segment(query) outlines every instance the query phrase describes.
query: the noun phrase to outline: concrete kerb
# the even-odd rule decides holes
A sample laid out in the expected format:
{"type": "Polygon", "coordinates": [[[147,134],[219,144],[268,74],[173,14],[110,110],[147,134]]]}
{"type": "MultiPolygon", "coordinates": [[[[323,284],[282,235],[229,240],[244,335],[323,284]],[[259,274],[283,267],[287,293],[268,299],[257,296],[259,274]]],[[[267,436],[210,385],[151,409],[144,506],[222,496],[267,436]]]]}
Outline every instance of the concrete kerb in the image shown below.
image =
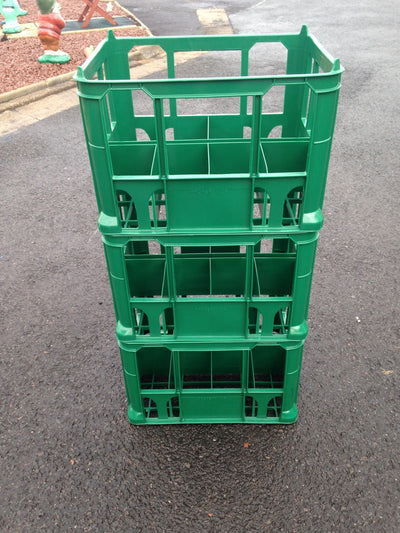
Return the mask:
{"type": "MultiPolygon", "coordinates": [[[[15,108],[41,99],[52,94],[56,94],[73,87],[76,83],[72,78],[76,71],[75,70],[68,73],[58,76],[5,93],[0,95],[0,113],[7,110],[11,110],[15,108]]],[[[162,53],[161,49],[157,46],[153,45],[144,45],[139,47],[128,55],[130,67],[139,62],[149,60],[154,58],[162,53]]]]}
{"type": "MultiPolygon", "coordinates": [[[[59,93],[71,88],[75,86],[75,82],[72,78],[77,70],[73,71],[32,84],[26,86],[15,90],[0,94],[0,113],[31,103],[51,95],[59,93]]],[[[129,63],[132,68],[136,63],[154,58],[162,52],[159,47],[152,45],[144,45],[138,47],[128,55],[129,63]]],[[[114,3],[148,33],[148,37],[152,35],[150,29],[145,25],[133,14],[117,2],[114,3]]]]}

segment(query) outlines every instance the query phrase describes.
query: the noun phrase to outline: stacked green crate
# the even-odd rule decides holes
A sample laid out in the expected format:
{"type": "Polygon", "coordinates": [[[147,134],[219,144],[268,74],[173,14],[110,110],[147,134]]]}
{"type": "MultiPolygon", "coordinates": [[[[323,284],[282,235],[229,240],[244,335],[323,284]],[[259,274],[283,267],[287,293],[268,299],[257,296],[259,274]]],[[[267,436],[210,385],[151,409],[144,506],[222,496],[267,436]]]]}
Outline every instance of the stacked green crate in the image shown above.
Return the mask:
{"type": "Polygon", "coordinates": [[[99,211],[99,227],[102,232],[117,321],[117,336],[120,347],[129,406],[128,415],[132,423],[236,422],[291,423],[297,418],[296,402],[317,238],[323,221],[322,206],[342,70],[339,61],[331,59],[304,27],[298,35],[175,37],[137,39],[108,37],[77,73],[76,77],[99,211]],[[175,60],[177,52],[225,50],[240,52],[240,77],[176,79],[175,60]],[[130,80],[128,51],[141,43],[159,45],[166,53],[168,78],[130,80]],[[259,44],[282,44],[287,51],[286,73],[278,76],[249,76],[249,59],[252,48],[259,44]],[[192,100],[214,102],[203,115],[180,113],[180,107],[192,100]],[[284,95],[281,112],[271,112],[265,103],[270,91],[279,86],[284,95]],[[237,112],[220,113],[221,101],[238,101],[237,112]],[[148,110],[142,113],[143,101],[148,110]]]}

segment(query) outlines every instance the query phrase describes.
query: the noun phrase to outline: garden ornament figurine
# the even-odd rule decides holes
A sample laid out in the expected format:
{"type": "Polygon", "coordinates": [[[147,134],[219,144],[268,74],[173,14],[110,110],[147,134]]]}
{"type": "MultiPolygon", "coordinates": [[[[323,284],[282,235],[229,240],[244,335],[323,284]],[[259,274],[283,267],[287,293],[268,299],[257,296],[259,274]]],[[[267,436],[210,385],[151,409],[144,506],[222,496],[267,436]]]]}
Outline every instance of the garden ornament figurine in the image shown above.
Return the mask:
{"type": "Polygon", "coordinates": [[[22,10],[18,1],[19,0],[0,0],[0,12],[5,20],[2,26],[2,30],[4,34],[18,33],[22,31],[22,28],[19,23],[17,17],[26,15],[28,11],[22,10]]]}
{"type": "Polygon", "coordinates": [[[64,20],[59,13],[59,9],[56,0],[35,0],[40,12],[38,35],[44,49],[44,54],[38,59],[40,63],[66,63],[70,61],[70,56],[59,49],[59,41],[62,29],[64,28],[65,24],[64,20]]]}

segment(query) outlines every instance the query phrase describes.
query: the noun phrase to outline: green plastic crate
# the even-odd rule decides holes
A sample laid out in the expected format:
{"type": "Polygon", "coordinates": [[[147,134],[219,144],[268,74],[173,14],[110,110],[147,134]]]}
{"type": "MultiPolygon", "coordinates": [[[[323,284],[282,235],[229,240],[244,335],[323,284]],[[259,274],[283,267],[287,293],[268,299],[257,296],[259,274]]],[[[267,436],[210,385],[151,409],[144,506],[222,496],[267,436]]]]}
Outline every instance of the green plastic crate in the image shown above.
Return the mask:
{"type": "Polygon", "coordinates": [[[283,339],[304,339],[307,334],[307,314],[318,233],[311,233],[280,238],[266,238],[247,244],[217,243],[209,244],[192,239],[186,245],[179,241],[180,245],[168,238],[151,241],[105,236],[103,238],[117,321],[117,337],[124,342],[179,345],[183,342],[202,343],[211,341],[260,342],[277,342],[283,339]]]}
{"type": "Polygon", "coordinates": [[[297,417],[297,399],[303,347],[303,341],[293,345],[257,345],[249,349],[221,348],[217,346],[192,350],[172,350],[166,347],[136,347],[135,349],[121,345],[120,349],[128,402],[128,417],[132,424],[224,423],[255,423],[260,424],[275,423],[294,423],[297,417]]]}
{"type": "Polygon", "coordinates": [[[248,233],[317,231],[323,225],[322,207],[342,71],[339,60],[334,60],[308,32],[305,25],[299,34],[174,37],[115,38],[112,31],[75,75],[100,215],[99,226],[103,234],[142,233],[150,238],[155,233],[248,233]],[[178,54],[196,50],[238,52],[238,75],[226,78],[176,78],[176,58],[178,54]],[[158,45],[166,52],[167,79],[131,79],[128,55],[133,46],[158,45]],[[268,46],[284,46],[286,66],[281,74],[270,74],[268,46]],[[265,76],[249,75],[253,49],[265,44],[265,76]],[[194,116],[192,100],[211,103],[206,112],[194,116]],[[284,91],[278,110],[268,104],[273,91],[284,91]],[[151,109],[142,113],[140,106],[144,98],[151,109]]]}

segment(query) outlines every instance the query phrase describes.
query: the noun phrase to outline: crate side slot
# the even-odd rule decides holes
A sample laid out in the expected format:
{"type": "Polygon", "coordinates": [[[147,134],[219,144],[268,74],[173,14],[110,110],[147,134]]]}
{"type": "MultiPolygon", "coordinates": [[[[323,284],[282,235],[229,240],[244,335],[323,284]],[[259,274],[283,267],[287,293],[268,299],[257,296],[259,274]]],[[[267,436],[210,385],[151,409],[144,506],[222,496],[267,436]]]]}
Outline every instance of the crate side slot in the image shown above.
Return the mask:
{"type": "Polygon", "coordinates": [[[158,173],[158,165],[155,161],[157,146],[155,143],[138,142],[134,144],[120,143],[110,144],[110,153],[113,172],[114,176],[150,176],[158,173]]]}
{"type": "Polygon", "coordinates": [[[214,253],[182,254],[174,255],[174,267],[177,291],[177,296],[182,297],[203,297],[212,296],[243,297],[246,283],[246,259],[245,254],[230,257],[221,253],[221,256],[215,256],[219,247],[214,247],[214,253]]]}
{"type": "Polygon", "coordinates": [[[249,376],[248,389],[284,389],[284,381],[286,358],[286,350],[279,346],[259,346],[250,351],[249,362],[249,376]]]}
{"type": "Polygon", "coordinates": [[[295,139],[290,138],[286,139],[277,139],[261,140],[261,146],[267,166],[267,173],[293,173],[304,172],[306,169],[309,141],[306,139],[295,139]]]}
{"type": "Polygon", "coordinates": [[[207,143],[167,143],[167,151],[169,171],[171,175],[205,175],[209,174],[207,143]]]}
{"type": "Polygon", "coordinates": [[[270,254],[272,255],[258,256],[254,257],[254,276],[257,281],[253,289],[253,295],[259,297],[271,297],[290,296],[293,290],[294,274],[296,261],[296,257],[282,257],[281,254],[270,254]]]}
{"type": "Polygon", "coordinates": [[[211,290],[210,282],[209,259],[205,257],[200,258],[186,257],[185,256],[179,257],[174,256],[174,268],[176,291],[176,295],[178,298],[189,297],[209,297],[211,290]]]}
{"type": "Polygon", "coordinates": [[[167,297],[165,289],[166,263],[165,257],[138,257],[126,258],[126,268],[131,298],[142,298],[167,297]]]}
{"type": "Polygon", "coordinates": [[[241,141],[243,142],[217,143],[210,142],[209,146],[210,152],[210,170],[211,174],[249,174],[250,170],[250,165],[251,143],[246,140],[241,141]]]}
{"type": "Polygon", "coordinates": [[[207,138],[208,120],[208,116],[194,115],[183,116],[175,117],[177,116],[165,117],[166,129],[173,128],[173,138],[175,141],[194,140],[203,140],[207,138]]]}
{"type": "Polygon", "coordinates": [[[180,352],[181,375],[182,389],[215,389],[238,388],[242,388],[242,365],[243,351],[202,351],[197,352],[180,352]]]}
{"type": "Polygon", "coordinates": [[[143,348],[137,352],[137,361],[141,390],[154,390],[175,389],[175,382],[173,368],[172,352],[164,348],[143,348]]]}
{"type": "Polygon", "coordinates": [[[244,297],[246,282],[246,256],[242,257],[213,257],[210,261],[210,266],[212,274],[211,291],[212,296],[244,297]]]}
{"type": "MultiPolygon", "coordinates": [[[[209,115],[209,139],[244,139],[244,128],[246,127],[251,128],[252,123],[252,119],[250,115],[218,115],[209,115]]],[[[250,136],[246,137],[250,139],[250,136]]]]}

